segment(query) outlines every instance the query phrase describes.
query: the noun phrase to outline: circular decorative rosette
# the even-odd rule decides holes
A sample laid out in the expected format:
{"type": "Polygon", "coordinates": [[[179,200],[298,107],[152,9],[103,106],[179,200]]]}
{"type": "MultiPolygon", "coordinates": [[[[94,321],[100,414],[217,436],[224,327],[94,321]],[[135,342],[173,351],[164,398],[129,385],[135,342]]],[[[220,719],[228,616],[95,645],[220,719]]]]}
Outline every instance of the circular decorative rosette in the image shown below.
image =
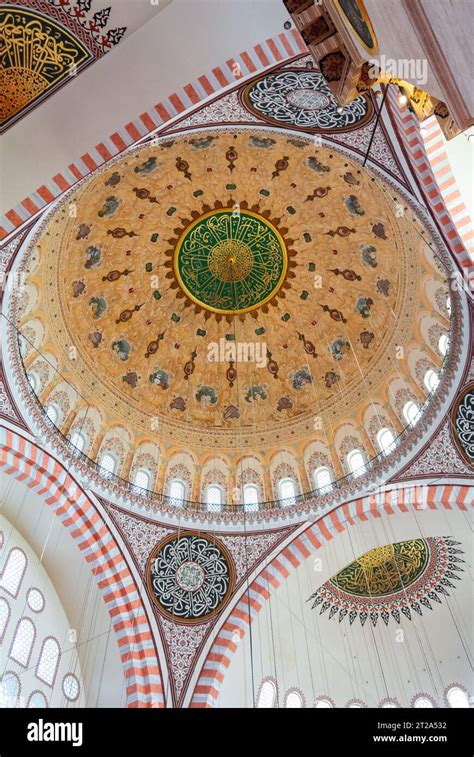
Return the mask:
{"type": "Polygon", "coordinates": [[[180,285],[191,300],[209,310],[220,313],[237,313],[248,312],[265,303],[275,295],[284,280],[287,268],[287,253],[282,237],[269,221],[256,213],[247,210],[219,209],[208,212],[193,222],[182,234],[176,247],[174,261],[175,272],[180,285]]]}
{"type": "Polygon", "coordinates": [[[158,544],[150,556],[147,566],[147,574],[148,584],[154,603],[162,613],[178,622],[200,622],[209,618],[224,605],[230,594],[233,584],[232,560],[222,545],[200,533],[189,532],[179,536],[173,535],[158,544]]]}
{"type": "Polygon", "coordinates": [[[252,82],[243,90],[242,98],[246,108],[259,118],[272,124],[285,125],[291,128],[318,133],[338,131],[347,131],[365,125],[372,117],[373,107],[370,97],[366,95],[359,96],[346,106],[340,109],[323,76],[320,72],[298,69],[287,69],[282,72],[270,73],[252,82]]]}
{"type": "Polygon", "coordinates": [[[453,417],[453,431],[457,447],[470,467],[474,466],[474,384],[470,384],[463,392],[454,410],[453,417]]]}
{"type": "Polygon", "coordinates": [[[362,626],[369,617],[372,625],[376,625],[380,616],[387,625],[391,616],[400,624],[401,613],[410,621],[412,610],[422,616],[422,608],[433,610],[431,602],[441,603],[441,596],[449,596],[448,588],[455,588],[454,580],[461,580],[457,572],[464,571],[460,564],[464,562],[459,556],[463,554],[458,542],[448,537],[432,537],[425,539],[414,539],[378,547],[367,552],[343,568],[318,589],[307,601],[313,601],[312,608],[320,607],[320,615],[329,609],[329,619],[338,614],[341,622],[347,614],[351,625],[358,616],[362,626]]]}

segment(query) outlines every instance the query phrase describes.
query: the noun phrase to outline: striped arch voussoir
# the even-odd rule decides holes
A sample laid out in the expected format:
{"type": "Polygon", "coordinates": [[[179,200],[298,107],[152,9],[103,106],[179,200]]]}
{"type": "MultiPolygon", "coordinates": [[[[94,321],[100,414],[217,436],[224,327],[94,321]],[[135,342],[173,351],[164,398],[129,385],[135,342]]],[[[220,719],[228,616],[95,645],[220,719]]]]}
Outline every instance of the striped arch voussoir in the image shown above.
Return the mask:
{"type": "Polygon", "coordinates": [[[190,706],[194,708],[213,707],[218,697],[220,687],[241,639],[270,596],[271,591],[278,588],[285,579],[309,557],[340,533],[359,522],[423,509],[438,510],[467,509],[474,502],[474,488],[463,485],[434,485],[428,486],[411,487],[413,494],[411,504],[407,503],[403,488],[371,495],[341,505],[306,528],[262,570],[234,608],[218,633],[204,663],[194,690],[190,706]]]}
{"type": "Polygon", "coordinates": [[[64,467],[46,452],[13,431],[2,427],[0,431],[0,468],[5,473],[24,483],[44,499],[45,504],[52,507],[79,547],[95,578],[113,622],[119,648],[126,682],[127,706],[132,707],[164,707],[162,679],[152,634],[138,588],[119,547],[105,522],[96,508],[64,467]]]}

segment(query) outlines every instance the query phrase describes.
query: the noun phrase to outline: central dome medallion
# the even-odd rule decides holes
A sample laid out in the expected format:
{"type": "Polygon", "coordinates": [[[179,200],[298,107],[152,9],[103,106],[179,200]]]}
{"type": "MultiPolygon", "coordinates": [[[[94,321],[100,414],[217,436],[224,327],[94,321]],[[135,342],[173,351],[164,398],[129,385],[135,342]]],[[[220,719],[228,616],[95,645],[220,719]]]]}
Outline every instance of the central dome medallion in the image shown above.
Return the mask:
{"type": "Polygon", "coordinates": [[[208,212],[196,219],[182,234],[175,249],[174,264],[175,274],[182,289],[192,301],[210,311],[223,314],[248,312],[268,302],[277,292],[283,283],[287,269],[287,254],[284,241],[278,230],[263,216],[235,205],[233,209],[219,209],[208,212]]]}

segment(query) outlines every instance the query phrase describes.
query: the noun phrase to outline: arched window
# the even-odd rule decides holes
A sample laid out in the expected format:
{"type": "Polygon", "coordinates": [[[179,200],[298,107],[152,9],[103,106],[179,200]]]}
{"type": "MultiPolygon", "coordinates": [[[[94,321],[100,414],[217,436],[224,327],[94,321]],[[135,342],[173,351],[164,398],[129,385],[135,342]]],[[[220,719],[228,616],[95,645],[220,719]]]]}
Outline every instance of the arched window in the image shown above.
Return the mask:
{"type": "Polygon", "coordinates": [[[386,427],[379,430],[377,434],[377,443],[379,447],[381,452],[385,454],[389,454],[393,450],[395,446],[395,440],[392,431],[386,427]]]}
{"type": "Polygon", "coordinates": [[[457,686],[453,686],[448,689],[446,695],[450,708],[469,708],[469,702],[467,694],[465,690],[457,686]]]}
{"type": "Polygon", "coordinates": [[[83,434],[79,432],[74,432],[70,439],[70,444],[74,447],[80,452],[84,451],[85,443],[85,438],[83,434]]]}
{"type": "Polygon", "coordinates": [[[62,684],[63,693],[66,698],[70,701],[75,701],[79,696],[80,691],[79,682],[76,676],[71,673],[69,673],[64,676],[62,684]]]}
{"type": "Polygon", "coordinates": [[[10,608],[8,602],[4,598],[0,598],[0,642],[1,642],[5,633],[8,623],[10,616],[10,608]]]}
{"type": "Polygon", "coordinates": [[[5,566],[0,579],[0,588],[4,589],[15,598],[17,596],[26,568],[26,557],[22,550],[18,548],[12,548],[9,552],[5,566]]]}
{"type": "Polygon", "coordinates": [[[219,512],[221,509],[223,496],[222,495],[222,490],[220,486],[215,484],[209,484],[206,489],[206,503],[208,511],[215,512],[219,512]]]}
{"type": "Polygon", "coordinates": [[[280,499],[283,506],[290,506],[295,504],[296,490],[295,484],[292,478],[284,478],[279,481],[278,486],[279,501],[280,499]]]}
{"type": "Polygon", "coordinates": [[[419,411],[417,404],[414,401],[410,400],[403,406],[403,414],[407,423],[413,426],[415,425],[418,419],[419,411]]]}
{"type": "Polygon", "coordinates": [[[243,494],[244,508],[246,512],[254,512],[258,511],[258,487],[254,484],[249,483],[244,485],[243,490],[243,494]]]}
{"type": "Polygon", "coordinates": [[[276,684],[271,680],[267,680],[262,683],[259,694],[257,704],[257,708],[274,708],[276,703],[276,694],[277,696],[276,684]]]}
{"type": "Polygon", "coordinates": [[[36,633],[34,623],[28,618],[24,617],[20,621],[16,630],[10,652],[10,658],[24,667],[27,667],[29,662],[36,633]]]}
{"type": "Polygon", "coordinates": [[[100,465],[103,470],[107,473],[114,474],[116,470],[117,464],[116,458],[111,454],[106,452],[101,455],[100,461],[100,465]]]}
{"type": "Polygon", "coordinates": [[[347,456],[347,461],[349,469],[354,476],[357,477],[361,476],[365,471],[365,464],[363,456],[360,450],[354,449],[349,452],[347,456]]]}
{"type": "Polygon", "coordinates": [[[29,696],[27,707],[30,708],[47,708],[48,704],[47,700],[44,694],[39,691],[35,691],[29,696]]]}
{"type": "Polygon", "coordinates": [[[438,345],[438,349],[440,353],[443,357],[445,356],[448,350],[449,346],[449,338],[447,334],[442,334],[439,339],[438,345]]]}
{"type": "Polygon", "coordinates": [[[20,694],[20,681],[18,676],[12,671],[6,671],[2,678],[0,689],[0,707],[7,708],[14,708],[17,706],[20,694]]]}
{"type": "Polygon", "coordinates": [[[182,505],[185,498],[186,489],[185,484],[182,480],[178,479],[172,479],[169,486],[169,497],[173,500],[172,504],[178,505],[182,505]]]}
{"type": "Polygon", "coordinates": [[[425,374],[424,379],[424,383],[429,393],[434,392],[439,384],[439,378],[435,371],[431,369],[428,369],[425,374]]]}
{"type": "Polygon", "coordinates": [[[322,490],[324,491],[322,493],[330,491],[332,488],[332,479],[330,470],[327,467],[323,466],[315,470],[313,474],[315,489],[322,490]]]}
{"type": "Polygon", "coordinates": [[[397,708],[398,706],[396,702],[392,700],[387,700],[380,706],[383,708],[397,708]]]}
{"type": "Polygon", "coordinates": [[[43,643],[36,671],[36,677],[48,685],[52,687],[55,679],[60,657],[60,648],[58,642],[52,637],[47,637],[43,643]]]}
{"type": "Polygon", "coordinates": [[[300,693],[296,691],[291,691],[286,695],[285,704],[286,708],[303,708],[303,701],[302,697],[300,693]]]}
{"type": "Polygon", "coordinates": [[[334,706],[332,702],[329,699],[322,697],[318,699],[317,698],[315,705],[316,708],[331,708],[334,706]]]}
{"type": "Polygon", "coordinates": [[[139,489],[143,489],[148,490],[151,488],[151,473],[147,469],[143,468],[138,468],[135,473],[133,481],[133,485],[139,489]]]}
{"type": "Polygon", "coordinates": [[[413,706],[416,708],[433,708],[434,706],[433,702],[430,698],[422,696],[420,696],[415,699],[413,706]]]}
{"type": "Polygon", "coordinates": [[[55,405],[51,404],[52,405],[49,405],[45,408],[47,417],[48,417],[51,422],[55,425],[56,425],[58,420],[59,414],[57,407],[55,405]]]}

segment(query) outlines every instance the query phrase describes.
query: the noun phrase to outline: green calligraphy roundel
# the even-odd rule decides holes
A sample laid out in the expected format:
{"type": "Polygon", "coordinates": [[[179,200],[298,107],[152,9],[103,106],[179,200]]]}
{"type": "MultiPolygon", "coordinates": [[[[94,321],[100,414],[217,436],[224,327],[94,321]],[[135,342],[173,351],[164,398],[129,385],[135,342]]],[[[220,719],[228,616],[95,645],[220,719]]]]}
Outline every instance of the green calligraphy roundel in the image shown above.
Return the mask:
{"type": "Polygon", "coordinates": [[[253,212],[246,210],[218,209],[204,214],[187,227],[179,239],[175,250],[174,261],[175,274],[182,288],[191,300],[208,310],[218,313],[244,313],[253,310],[269,301],[278,292],[286,274],[288,261],[285,244],[279,232],[268,220],[253,212]]]}

